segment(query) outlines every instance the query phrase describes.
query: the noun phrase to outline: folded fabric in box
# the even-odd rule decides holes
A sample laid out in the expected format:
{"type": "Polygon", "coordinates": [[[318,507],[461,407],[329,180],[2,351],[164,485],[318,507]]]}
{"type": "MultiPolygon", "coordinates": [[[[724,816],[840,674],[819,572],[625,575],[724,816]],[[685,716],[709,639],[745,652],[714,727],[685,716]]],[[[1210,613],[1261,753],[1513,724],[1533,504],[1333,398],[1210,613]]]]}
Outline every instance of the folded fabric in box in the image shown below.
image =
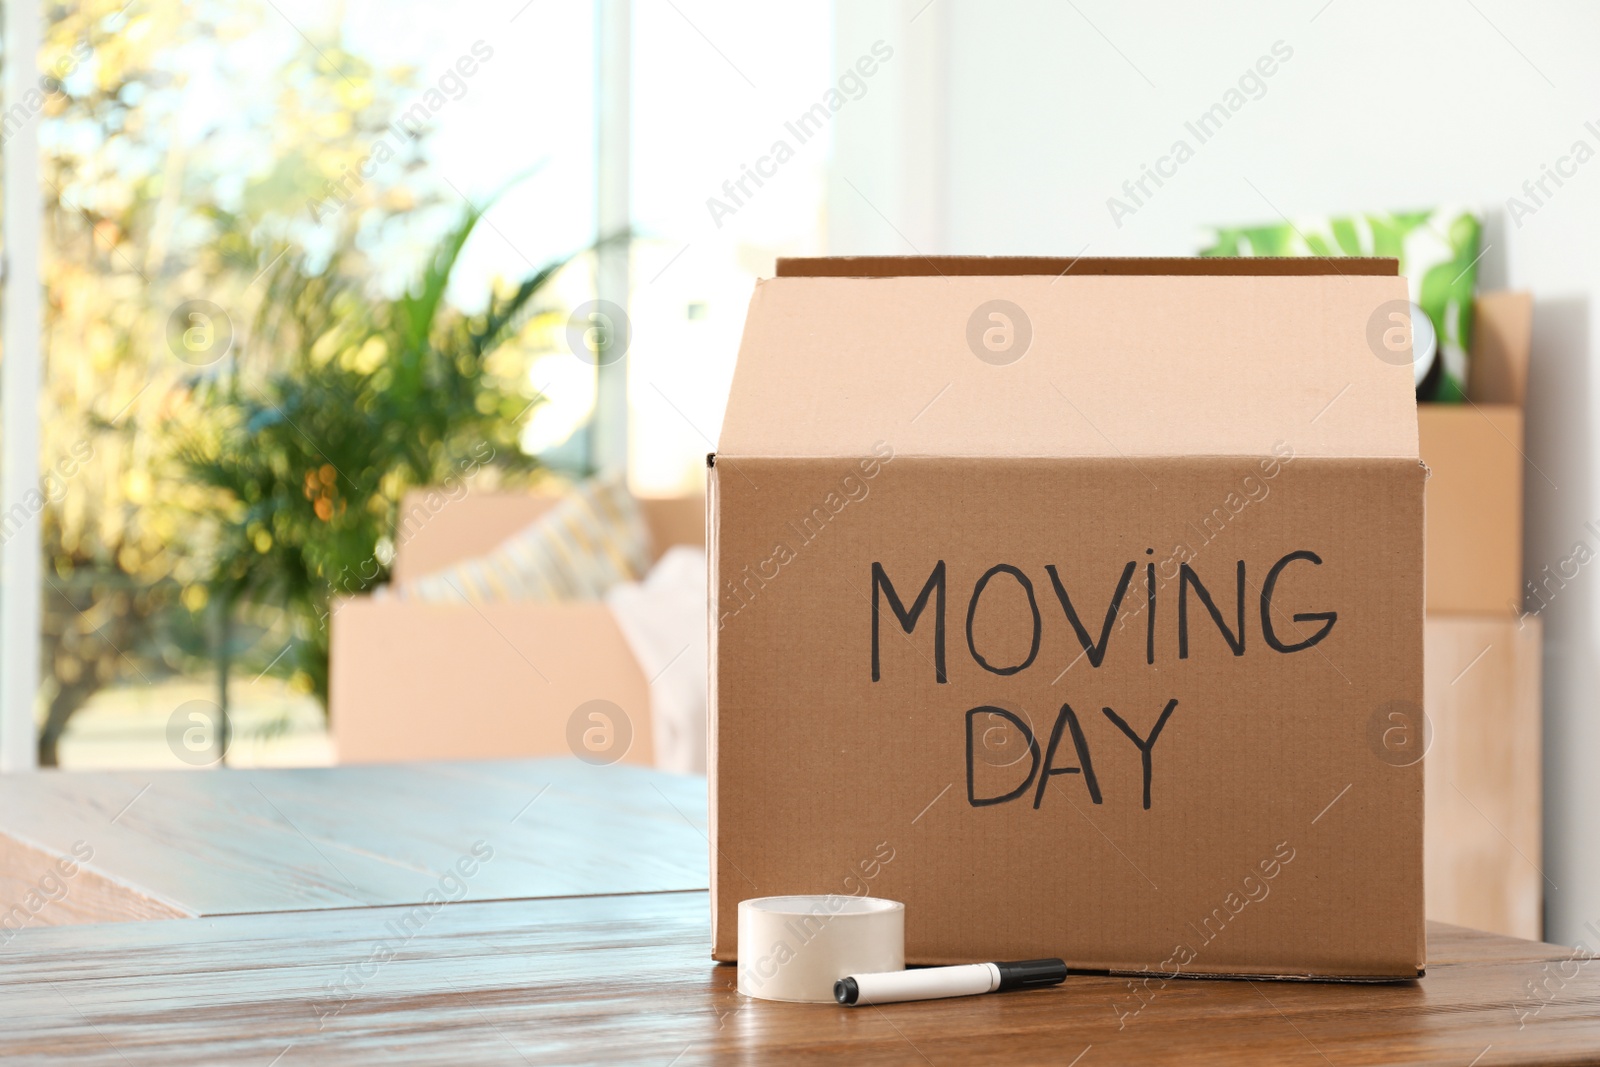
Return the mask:
{"type": "Polygon", "coordinates": [[[649,684],[655,766],[661,769],[681,773],[705,773],[707,702],[707,560],[703,549],[680,545],[667,551],[642,583],[624,583],[613,588],[604,598],[649,684]]]}
{"type": "Polygon", "coordinates": [[[651,555],[650,534],[637,503],[621,479],[584,482],[534,522],[487,553],[395,588],[396,598],[441,603],[512,601],[542,601],[597,600],[618,583],[636,580],[647,572],[651,555]]]}

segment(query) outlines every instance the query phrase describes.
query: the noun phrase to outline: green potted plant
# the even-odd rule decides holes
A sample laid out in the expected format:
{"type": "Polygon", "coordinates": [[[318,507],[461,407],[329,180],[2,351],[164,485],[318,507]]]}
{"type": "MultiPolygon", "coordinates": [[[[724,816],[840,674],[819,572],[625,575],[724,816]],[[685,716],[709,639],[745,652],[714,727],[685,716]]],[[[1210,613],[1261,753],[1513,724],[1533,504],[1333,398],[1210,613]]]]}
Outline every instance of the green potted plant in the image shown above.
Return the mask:
{"type": "Polygon", "coordinates": [[[400,497],[413,487],[456,483],[486,467],[524,478],[538,466],[517,444],[527,415],[540,399],[528,382],[525,359],[511,341],[532,314],[538,295],[567,260],[551,262],[507,288],[493,291],[483,311],[468,314],[448,304],[445,293],[463,247],[482,215],[470,207],[438,246],[421,275],[398,299],[373,298],[352,242],[344,244],[323,264],[302,251],[284,252],[262,280],[266,288],[248,334],[228,362],[197,377],[184,412],[178,459],[190,476],[212,489],[215,542],[205,551],[209,595],[226,628],[240,602],[278,606],[288,615],[293,638],[276,669],[290,674],[327,706],[330,614],[334,597],[363,591],[386,580],[400,497]]]}

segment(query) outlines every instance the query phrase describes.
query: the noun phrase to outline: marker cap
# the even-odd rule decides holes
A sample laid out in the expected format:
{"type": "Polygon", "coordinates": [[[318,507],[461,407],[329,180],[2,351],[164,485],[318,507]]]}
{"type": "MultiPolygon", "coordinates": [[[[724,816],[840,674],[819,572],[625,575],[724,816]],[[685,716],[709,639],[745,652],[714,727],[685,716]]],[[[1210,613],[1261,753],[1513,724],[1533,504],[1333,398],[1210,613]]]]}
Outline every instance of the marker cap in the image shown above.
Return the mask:
{"type": "Polygon", "coordinates": [[[1048,986],[1062,983],[1068,975],[1068,969],[1064,961],[1058,958],[1051,958],[1012,962],[1000,962],[995,964],[1001,974],[997,991],[1031,987],[1048,986]]]}

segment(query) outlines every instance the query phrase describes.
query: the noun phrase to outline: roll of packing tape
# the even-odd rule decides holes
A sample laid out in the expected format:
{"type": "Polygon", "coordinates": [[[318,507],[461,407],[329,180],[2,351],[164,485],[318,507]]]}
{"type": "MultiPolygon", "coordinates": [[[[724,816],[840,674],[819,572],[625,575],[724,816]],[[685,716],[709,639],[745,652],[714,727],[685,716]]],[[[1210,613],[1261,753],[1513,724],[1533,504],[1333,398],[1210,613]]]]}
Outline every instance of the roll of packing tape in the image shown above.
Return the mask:
{"type": "Polygon", "coordinates": [[[833,984],[850,974],[904,970],[904,904],[879,898],[831,895],[779,896],[744,900],[738,905],[738,990],[748,996],[776,1001],[834,1003],[833,984]]]}

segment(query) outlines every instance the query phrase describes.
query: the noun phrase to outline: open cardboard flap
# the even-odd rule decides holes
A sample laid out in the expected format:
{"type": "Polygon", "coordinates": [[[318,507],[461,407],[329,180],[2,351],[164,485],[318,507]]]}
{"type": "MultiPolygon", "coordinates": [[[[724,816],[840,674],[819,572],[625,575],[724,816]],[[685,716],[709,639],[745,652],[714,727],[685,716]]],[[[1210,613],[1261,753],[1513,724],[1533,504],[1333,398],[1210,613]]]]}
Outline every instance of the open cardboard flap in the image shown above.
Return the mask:
{"type": "Polygon", "coordinates": [[[866,894],[905,901],[908,962],[930,963],[1060,955],[1075,967],[1124,971],[1375,979],[1414,978],[1422,969],[1422,491],[1408,344],[1391,333],[1407,289],[1389,260],[882,260],[787,261],[754,292],[710,488],[713,633],[711,774],[714,956],[734,958],[738,900],[781,893],[866,894]]]}

